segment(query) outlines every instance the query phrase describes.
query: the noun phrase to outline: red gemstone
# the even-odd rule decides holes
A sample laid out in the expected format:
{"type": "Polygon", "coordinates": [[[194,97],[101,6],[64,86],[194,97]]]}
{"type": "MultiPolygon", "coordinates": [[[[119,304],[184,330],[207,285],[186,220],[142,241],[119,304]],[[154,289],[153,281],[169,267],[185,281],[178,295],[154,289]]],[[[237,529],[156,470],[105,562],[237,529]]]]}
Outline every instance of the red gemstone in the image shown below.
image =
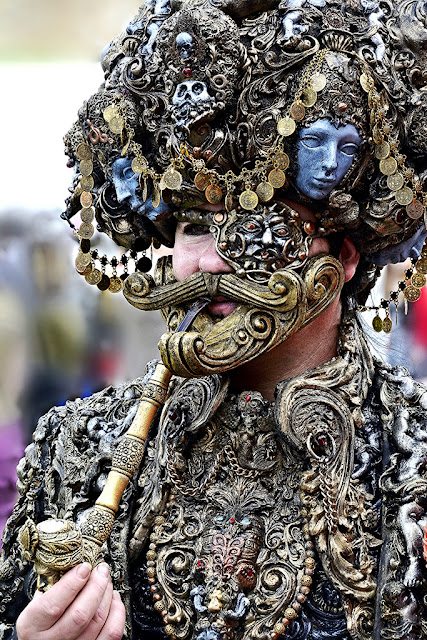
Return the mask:
{"type": "Polygon", "coordinates": [[[347,108],[347,104],[343,102],[340,102],[338,106],[339,110],[341,111],[345,111],[347,108]]]}
{"type": "Polygon", "coordinates": [[[249,402],[251,400],[251,396],[249,395],[247,395],[245,399],[246,402],[249,402]]]}
{"type": "Polygon", "coordinates": [[[191,77],[192,75],[192,70],[190,68],[186,68],[183,70],[183,74],[187,77],[191,77]]]}
{"type": "Polygon", "coordinates": [[[233,524],[236,522],[235,518],[233,517],[231,518],[230,519],[230,523],[233,524]]]}

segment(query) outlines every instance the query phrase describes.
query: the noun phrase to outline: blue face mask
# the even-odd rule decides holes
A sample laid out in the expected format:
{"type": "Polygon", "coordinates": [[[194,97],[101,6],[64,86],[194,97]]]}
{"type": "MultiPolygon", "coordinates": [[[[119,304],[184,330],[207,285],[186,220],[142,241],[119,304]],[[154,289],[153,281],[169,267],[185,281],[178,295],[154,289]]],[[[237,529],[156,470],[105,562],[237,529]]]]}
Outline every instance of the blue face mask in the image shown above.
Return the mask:
{"type": "Polygon", "coordinates": [[[304,195],[314,200],[320,200],[326,197],[339,184],[351,165],[362,143],[362,139],[354,126],[350,124],[337,127],[326,119],[322,119],[301,130],[297,146],[297,162],[298,170],[295,182],[297,189],[304,195]]]}
{"type": "Polygon", "coordinates": [[[142,199],[142,195],[139,188],[138,177],[133,171],[131,167],[131,161],[127,158],[119,158],[113,163],[112,170],[112,179],[115,189],[118,203],[127,203],[133,211],[144,212],[144,203],[142,199]]]}

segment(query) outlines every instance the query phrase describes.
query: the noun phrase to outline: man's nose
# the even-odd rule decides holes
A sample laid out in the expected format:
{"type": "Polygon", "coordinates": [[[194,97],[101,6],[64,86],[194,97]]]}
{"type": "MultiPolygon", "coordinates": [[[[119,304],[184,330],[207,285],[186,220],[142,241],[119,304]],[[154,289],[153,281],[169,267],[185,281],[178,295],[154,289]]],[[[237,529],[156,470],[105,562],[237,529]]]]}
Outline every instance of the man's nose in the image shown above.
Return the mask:
{"type": "Polygon", "coordinates": [[[199,270],[206,273],[216,274],[225,273],[233,273],[233,268],[225,262],[225,260],[216,252],[215,240],[212,235],[206,242],[206,245],[200,255],[199,262],[199,270]]]}

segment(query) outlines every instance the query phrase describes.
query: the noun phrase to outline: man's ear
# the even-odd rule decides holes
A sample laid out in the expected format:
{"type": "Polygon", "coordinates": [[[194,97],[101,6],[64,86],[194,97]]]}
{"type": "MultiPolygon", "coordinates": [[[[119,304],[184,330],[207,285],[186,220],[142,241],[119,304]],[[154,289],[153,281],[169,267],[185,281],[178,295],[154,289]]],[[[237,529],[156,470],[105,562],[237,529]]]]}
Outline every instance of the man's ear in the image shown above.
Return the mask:
{"type": "Polygon", "coordinates": [[[353,277],[360,259],[360,255],[350,237],[347,235],[344,240],[342,244],[339,256],[339,259],[342,264],[344,268],[345,276],[345,282],[350,281],[353,277]]]}

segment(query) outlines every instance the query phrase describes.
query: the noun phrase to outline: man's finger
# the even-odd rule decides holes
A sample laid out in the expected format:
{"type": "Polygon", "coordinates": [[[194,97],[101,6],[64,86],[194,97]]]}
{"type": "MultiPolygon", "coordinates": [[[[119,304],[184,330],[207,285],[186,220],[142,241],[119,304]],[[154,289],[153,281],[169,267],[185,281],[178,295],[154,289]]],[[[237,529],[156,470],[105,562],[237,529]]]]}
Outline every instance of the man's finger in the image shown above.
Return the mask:
{"type": "Polygon", "coordinates": [[[110,581],[108,564],[102,563],[93,570],[88,581],[54,626],[50,628],[48,635],[46,633],[46,640],[74,640],[80,637],[88,626],[100,605],[107,587],[110,581]]]}
{"type": "Polygon", "coordinates": [[[93,640],[97,638],[109,615],[113,594],[113,586],[111,582],[109,582],[105,590],[104,595],[99,605],[85,630],[78,640],[93,640]]]}
{"type": "Polygon", "coordinates": [[[114,591],[108,617],[97,639],[98,640],[121,640],[123,636],[125,627],[126,617],[126,613],[125,608],[118,592],[114,591]]]}
{"type": "Polygon", "coordinates": [[[91,565],[88,563],[83,563],[65,574],[53,587],[43,594],[38,593],[18,618],[16,627],[18,636],[24,640],[29,637],[33,638],[39,633],[49,630],[61,617],[72,602],[87,583],[91,574],[91,565]]]}

